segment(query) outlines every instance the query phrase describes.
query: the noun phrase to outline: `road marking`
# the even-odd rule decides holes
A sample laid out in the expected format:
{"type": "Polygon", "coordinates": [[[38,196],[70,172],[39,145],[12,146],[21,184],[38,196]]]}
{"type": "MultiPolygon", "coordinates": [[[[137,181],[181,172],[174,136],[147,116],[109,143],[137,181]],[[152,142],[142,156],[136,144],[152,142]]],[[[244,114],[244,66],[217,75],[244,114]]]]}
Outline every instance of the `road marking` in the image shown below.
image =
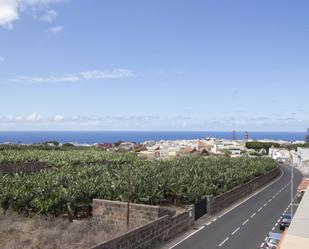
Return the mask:
{"type": "Polygon", "coordinates": [[[251,217],[252,219],[256,214],[256,212],[252,214],[251,217]]]}
{"type": "MultiPolygon", "coordinates": [[[[249,196],[240,202],[236,205],[232,207],[222,214],[220,216],[222,217],[228,213],[235,209],[255,196],[259,194],[277,182],[282,178],[285,173],[280,167],[281,174],[278,178],[273,181],[269,183],[265,186],[260,189],[253,194],[249,196]]],[[[182,239],[170,247],[168,248],[171,249],[175,247],[183,242],[204,228],[206,227],[204,226],[197,230],[196,230],[187,236],[183,239],[182,239]]],[[[262,211],[262,208],[261,209],[262,211]]]]}
{"type": "Polygon", "coordinates": [[[240,230],[240,227],[237,228],[237,229],[232,232],[232,236],[233,235],[240,230]]]}
{"type": "Polygon", "coordinates": [[[205,226],[202,226],[202,227],[190,234],[175,244],[171,247],[168,249],[171,249],[182,243],[184,241],[195,234],[196,233],[205,228],[205,226]]]}
{"type": "Polygon", "coordinates": [[[219,246],[220,247],[229,240],[229,237],[228,237],[220,243],[219,246]]]}
{"type": "Polygon", "coordinates": [[[213,222],[209,222],[205,225],[208,226],[213,222]]]}
{"type": "Polygon", "coordinates": [[[265,207],[267,204],[266,202],[263,206],[265,207]]]}
{"type": "MultiPolygon", "coordinates": [[[[280,216],[280,217],[273,228],[272,229],[273,232],[275,229],[279,224],[281,220],[282,216],[280,216]]],[[[283,215],[286,213],[290,206],[290,203],[283,213],[283,215]]],[[[262,243],[260,247],[262,247],[264,244],[268,236],[266,236],[263,243],[262,243]]],[[[298,194],[296,194],[293,199],[293,204],[294,202],[294,201],[296,198],[298,194]]]]}
{"type": "Polygon", "coordinates": [[[258,210],[259,213],[263,208],[261,206],[258,210]]]}
{"type": "Polygon", "coordinates": [[[269,183],[265,186],[260,189],[253,194],[249,196],[242,201],[240,202],[236,205],[232,207],[222,214],[220,214],[220,217],[223,217],[225,215],[238,207],[249,200],[250,199],[262,192],[271,186],[282,178],[285,173],[282,169],[280,169],[281,173],[279,177],[275,180],[274,181],[269,183]]]}
{"type": "Polygon", "coordinates": [[[249,223],[249,219],[246,220],[246,221],[242,223],[243,227],[248,221],[249,223]]]}

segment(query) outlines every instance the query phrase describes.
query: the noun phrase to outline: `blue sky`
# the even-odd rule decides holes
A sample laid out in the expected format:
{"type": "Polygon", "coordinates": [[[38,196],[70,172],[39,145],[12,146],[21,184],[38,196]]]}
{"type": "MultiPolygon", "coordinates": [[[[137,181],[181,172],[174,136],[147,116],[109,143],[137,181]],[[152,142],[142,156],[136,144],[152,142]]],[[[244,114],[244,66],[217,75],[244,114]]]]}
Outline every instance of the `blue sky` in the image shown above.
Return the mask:
{"type": "Polygon", "coordinates": [[[135,0],[128,1],[37,0],[0,0],[0,130],[200,130],[305,131],[309,126],[309,0],[254,0],[219,0],[215,1],[201,0],[157,0],[153,1],[135,0]]]}

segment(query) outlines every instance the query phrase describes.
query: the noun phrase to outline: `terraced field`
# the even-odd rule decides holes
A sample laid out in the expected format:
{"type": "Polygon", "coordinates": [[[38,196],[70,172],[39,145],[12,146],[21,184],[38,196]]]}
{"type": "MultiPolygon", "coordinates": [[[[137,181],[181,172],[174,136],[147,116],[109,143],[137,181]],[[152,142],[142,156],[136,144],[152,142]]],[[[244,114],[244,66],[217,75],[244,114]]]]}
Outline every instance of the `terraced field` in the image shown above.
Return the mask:
{"type": "Polygon", "coordinates": [[[183,203],[192,203],[209,194],[215,195],[229,190],[277,166],[276,162],[267,158],[247,158],[211,157],[207,158],[199,157],[184,157],[160,161],[147,161],[139,159],[133,154],[106,152],[92,148],[87,149],[57,150],[50,150],[25,147],[27,148],[1,148],[0,153],[0,170],[3,165],[14,167],[26,163],[42,163],[47,165],[47,169],[31,172],[13,173],[16,169],[9,174],[1,174],[0,179],[0,205],[5,210],[9,209],[28,214],[45,214],[54,216],[67,215],[72,219],[77,216],[87,216],[91,214],[91,202],[93,198],[98,198],[123,201],[127,199],[128,182],[130,178],[130,200],[137,203],[156,204],[169,202],[177,205],[183,203]]]}

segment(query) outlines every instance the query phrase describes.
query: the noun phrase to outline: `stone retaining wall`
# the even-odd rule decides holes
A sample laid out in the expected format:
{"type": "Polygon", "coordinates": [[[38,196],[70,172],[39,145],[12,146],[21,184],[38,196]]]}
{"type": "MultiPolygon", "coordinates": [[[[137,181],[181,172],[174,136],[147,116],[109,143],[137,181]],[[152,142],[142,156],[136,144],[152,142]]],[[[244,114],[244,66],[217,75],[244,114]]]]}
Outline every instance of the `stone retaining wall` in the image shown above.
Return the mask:
{"type": "MultiPolygon", "coordinates": [[[[100,221],[104,222],[110,225],[117,227],[121,227],[126,226],[127,222],[127,203],[125,202],[104,200],[100,199],[93,199],[93,216],[100,221]]],[[[173,216],[175,215],[176,211],[164,207],[139,204],[130,203],[130,227],[139,227],[166,215],[173,216]]]]}
{"type": "MultiPolygon", "coordinates": [[[[173,238],[179,234],[187,230],[194,224],[195,217],[193,205],[188,210],[176,215],[175,211],[164,207],[130,203],[130,227],[138,227],[118,237],[91,248],[92,249],[153,249],[165,241],[173,238]]],[[[280,169],[277,168],[273,170],[255,178],[243,185],[237,187],[230,191],[208,199],[208,214],[214,214],[230,206],[242,198],[252,193],[266,184],[275,178],[280,174],[280,169]]],[[[93,199],[93,217],[116,226],[126,226],[127,212],[127,203],[123,202],[93,199]]]]}
{"type": "Polygon", "coordinates": [[[208,208],[208,214],[212,215],[221,211],[224,209],[229,207],[244,197],[249,195],[249,194],[253,193],[258,189],[262,187],[278,176],[280,174],[280,170],[281,169],[277,168],[273,170],[255,178],[249,181],[249,182],[237,187],[232,190],[214,197],[210,198],[208,198],[208,204],[207,202],[208,208]]]}
{"type": "Polygon", "coordinates": [[[41,170],[44,170],[48,168],[48,164],[44,162],[18,162],[14,163],[0,163],[0,175],[7,174],[13,174],[21,172],[26,173],[32,173],[37,172],[41,170]]]}
{"type": "MultiPolygon", "coordinates": [[[[194,221],[194,215],[192,207],[186,211],[177,215],[172,216],[166,215],[128,232],[118,237],[111,240],[105,242],[92,248],[93,249],[153,249],[162,243],[174,237],[180,233],[187,230],[193,225],[194,221]]],[[[152,217],[152,215],[149,216],[152,217]]]]}

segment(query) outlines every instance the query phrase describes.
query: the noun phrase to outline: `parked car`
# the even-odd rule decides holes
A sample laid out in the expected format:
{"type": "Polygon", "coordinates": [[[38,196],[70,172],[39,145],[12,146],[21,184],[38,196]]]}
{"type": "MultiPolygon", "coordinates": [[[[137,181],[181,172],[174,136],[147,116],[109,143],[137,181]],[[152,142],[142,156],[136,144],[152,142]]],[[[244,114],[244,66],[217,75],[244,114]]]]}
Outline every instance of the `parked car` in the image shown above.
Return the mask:
{"type": "Polygon", "coordinates": [[[286,227],[290,227],[289,226],[291,222],[291,218],[292,220],[291,214],[287,214],[283,215],[279,224],[280,230],[285,230],[286,227]]]}
{"type": "Polygon", "coordinates": [[[281,238],[281,234],[279,233],[270,232],[264,244],[264,247],[262,248],[269,249],[276,249],[279,243],[281,238]]]}

